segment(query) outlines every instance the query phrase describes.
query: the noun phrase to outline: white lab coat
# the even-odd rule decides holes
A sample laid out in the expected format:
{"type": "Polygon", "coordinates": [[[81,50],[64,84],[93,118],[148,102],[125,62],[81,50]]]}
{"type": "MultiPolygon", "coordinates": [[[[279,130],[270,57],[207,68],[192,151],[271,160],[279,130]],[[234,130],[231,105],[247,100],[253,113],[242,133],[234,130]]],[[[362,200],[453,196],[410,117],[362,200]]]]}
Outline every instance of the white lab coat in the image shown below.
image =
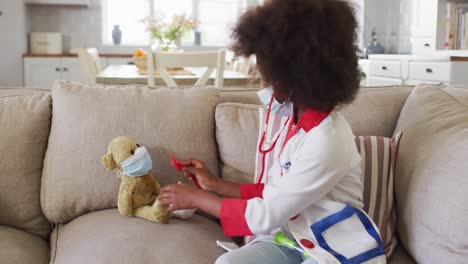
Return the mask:
{"type": "Polygon", "coordinates": [[[340,113],[334,111],[317,126],[307,131],[301,128],[287,143],[281,152],[286,136],[287,129],[282,132],[273,152],[274,160],[264,179],[266,181],[261,198],[248,199],[245,209],[245,222],[253,234],[272,234],[279,226],[284,233],[295,238],[299,245],[321,264],[330,263],[386,263],[376,225],[372,221],[362,210],[362,196],[363,190],[361,178],[360,156],[356,148],[353,134],[349,125],[340,113]],[[336,213],[345,211],[348,213],[349,218],[339,220],[337,224],[331,225],[329,220],[334,217],[326,218],[336,213]],[[372,249],[376,257],[364,262],[354,257],[372,249]],[[338,254],[334,255],[322,247],[323,241],[338,254]],[[369,234],[362,220],[363,216],[366,220],[368,229],[373,229],[374,237],[369,234]],[[321,224],[313,225],[322,220],[321,224]]]}

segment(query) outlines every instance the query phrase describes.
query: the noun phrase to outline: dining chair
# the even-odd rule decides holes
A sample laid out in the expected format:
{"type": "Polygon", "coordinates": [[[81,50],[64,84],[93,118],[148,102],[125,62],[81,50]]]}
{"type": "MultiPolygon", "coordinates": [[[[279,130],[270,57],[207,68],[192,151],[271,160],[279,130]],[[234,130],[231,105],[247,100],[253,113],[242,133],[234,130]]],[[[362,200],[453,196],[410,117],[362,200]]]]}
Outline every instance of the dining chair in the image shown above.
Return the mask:
{"type": "Polygon", "coordinates": [[[101,69],[99,55],[98,50],[95,48],[82,48],[78,50],[78,55],[84,77],[88,84],[95,84],[97,75],[101,72],[101,69]]]}
{"type": "MultiPolygon", "coordinates": [[[[159,72],[161,78],[167,86],[173,87],[177,87],[176,82],[167,69],[170,68],[201,67],[207,67],[206,71],[202,74],[195,84],[195,86],[201,86],[206,85],[212,73],[216,70],[216,74],[214,84],[215,88],[221,89],[223,88],[224,80],[225,56],[225,50],[217,50],[219,51],[199,52],[155,52],[156,67],[159,72]]],[[[149,74],[148,77],[148,84],[154,83],[154,74],[149,74]]]]}

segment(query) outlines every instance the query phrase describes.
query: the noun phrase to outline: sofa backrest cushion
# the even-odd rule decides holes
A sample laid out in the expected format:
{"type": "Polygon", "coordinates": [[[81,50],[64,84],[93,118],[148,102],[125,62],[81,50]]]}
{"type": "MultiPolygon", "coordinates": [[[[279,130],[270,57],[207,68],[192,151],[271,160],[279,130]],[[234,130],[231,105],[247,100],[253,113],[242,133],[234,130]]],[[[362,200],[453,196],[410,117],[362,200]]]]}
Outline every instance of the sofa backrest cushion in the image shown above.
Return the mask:
{"type": "Polygon", "coordinates": [[[222,165],[222,178],[239,183],[249,183],[253,181],[255,169],[255,156],[257,148],[257,143],[259,127],[259,108],[262,106],[236,103],[224,103],[217,106],[215,118],[216,120],[216,139],[218,143],[219,152],[222,165]]]}
{"type": "Polygon", "coordinates": [[[235,88],[227,87],[220,90],[220,103],[224,103],[231,102],[247,104],[261,105],[262,104],[258,97],[257,93],[259,89],[257,88],[235,88]]]}
{"type": "Polygon", "coordinates": [[[182,174],[174,170],[170,163],[170,157],[175,156],[180,159],[196,158],[204,161],[211,171],[218,172],[218,163],[215,139],[214,112],[219,99],[219,90],[212,88],[168,88],[150,89],[144,86],[87,86],[66,82],[57,82],[52,90],[53,106],[53,114],[51,132],[44,165],[41,198],[42,207],[49,221],[63,223],[89,211],[116,207],[120,180],[116,176],[116,172],[107,172],[101,163],[101,157],[106,153],[108,144],[114,137],[122,135],[130,136],[148,149],[153,161],[153,172],[162,185],[187,180],[182,174]]]}
{"type": "Polygon", "coordinates": [[[340,111],[345,117],[350,124],[355,135],[366,136],[379,136],[392,137],[401,109],[412,89],[412,87],[399,86],[394,87],[362,88],[360,91],[356,99],[353,103],[342,108],[340,111]]]}
{"type": "Polygon", "coordinates": [[[465,263],[468,258],[468,226],[466,222],[468,214],[468,88],[452,87],[444,87],[432,85],[423,85],[414,89],[403,108],[395,131],[403,131],[398,155],[396,175],[397,218],[399,235],[402,242],[416,261],[420,263],[465,263]]]}
{"type": "Polygon", "coordinates": [[[42,237],[47,237],[50,231],[50,225],[43,215],[40,204],[40,189],[43,161],[46,150],[50,128],[51,110],[51,100],[50,95],[34,91],[6,89],[0,89],[0,122],[1,126],[0,133],[0,225],[11,226],[42,237]]]}

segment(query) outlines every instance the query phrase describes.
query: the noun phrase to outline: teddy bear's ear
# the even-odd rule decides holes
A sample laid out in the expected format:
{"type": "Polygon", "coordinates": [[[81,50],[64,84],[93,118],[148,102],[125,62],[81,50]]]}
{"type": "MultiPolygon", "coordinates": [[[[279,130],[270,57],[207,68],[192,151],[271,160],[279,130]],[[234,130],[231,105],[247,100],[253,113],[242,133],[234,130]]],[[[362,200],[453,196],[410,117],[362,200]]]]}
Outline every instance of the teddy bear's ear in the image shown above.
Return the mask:
{"type": "Polygon", "coordinates": [[[112,153],[108,153],[102,157],[102,163],[106,168],[106,169],[110,171],[114,170],[117,166],[114,161],[113,158],[112,153]]]}

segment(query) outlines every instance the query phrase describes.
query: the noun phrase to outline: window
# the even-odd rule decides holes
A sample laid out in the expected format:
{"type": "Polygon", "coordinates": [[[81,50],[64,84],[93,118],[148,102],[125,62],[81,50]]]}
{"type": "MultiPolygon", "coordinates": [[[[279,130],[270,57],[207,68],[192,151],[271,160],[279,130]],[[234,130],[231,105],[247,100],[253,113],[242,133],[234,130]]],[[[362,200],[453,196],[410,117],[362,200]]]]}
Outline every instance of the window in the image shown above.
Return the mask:
{"type": "MultiPolygon", "coordinates": [[[[229,43],[230,30],[245,7],[247,0],[155,0],[155,16],[161,19],[168,20],[172,19],[172,15],[184,13],[195,18],[199,23],[197,31],[201,32],[202,46],[225,46],[229,43]]],[[[148,34],[145,30],[143,23],[140,23],[141,19],[149,15],[149,0],[102,0],[103,24],[103,42],[107,45],[112,45],[112,33],[115,25],[119,25],[123,33],[122,41],[121,45],[144,45],[148,44],[149,40],[148,34]]],[[[193,45],[194,39],[193,34],[186,34],[182,40],[182,44],[188,46],[193,45]]]]}

